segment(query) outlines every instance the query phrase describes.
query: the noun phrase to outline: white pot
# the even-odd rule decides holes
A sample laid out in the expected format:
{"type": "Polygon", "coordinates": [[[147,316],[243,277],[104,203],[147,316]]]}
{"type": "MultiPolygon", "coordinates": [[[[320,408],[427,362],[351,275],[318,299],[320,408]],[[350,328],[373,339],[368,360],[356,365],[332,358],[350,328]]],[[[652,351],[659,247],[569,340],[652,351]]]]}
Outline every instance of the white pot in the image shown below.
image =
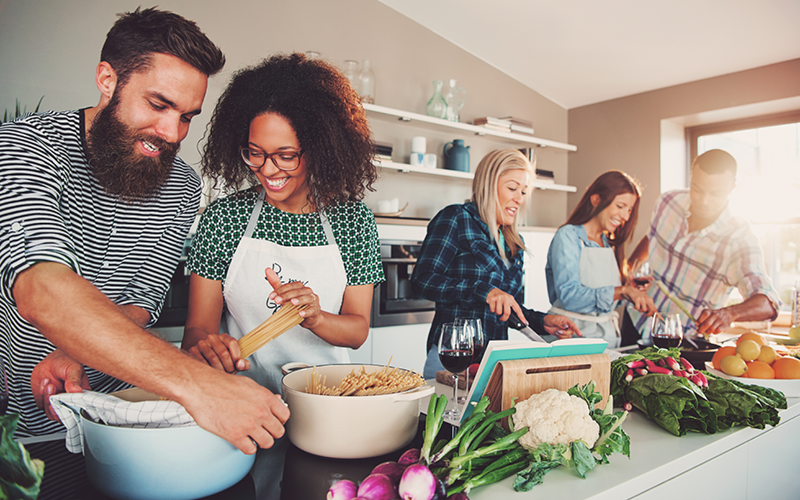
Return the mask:
{"type": "MultiPolygon", "coordinates": [[[[294,371],[282,378],[283,397],[292,413],[286,425],[287,435],[294,445],[306,452],[325,457],[350,459],[374,457],[393,452],[409,444],[416,434],[419,422],[420,400],[434,392],[434,387],[426,385],[402,393],[371,396],[325,396],[306,393],[307,375],[310,380],[313,367],[294,371]]],[[[383,365],[340,364],[317,366],[316,371],[327,378],[326,386],[335,386],[353,370],[365,365],[366,373],[383,369],[383,365]]]]}

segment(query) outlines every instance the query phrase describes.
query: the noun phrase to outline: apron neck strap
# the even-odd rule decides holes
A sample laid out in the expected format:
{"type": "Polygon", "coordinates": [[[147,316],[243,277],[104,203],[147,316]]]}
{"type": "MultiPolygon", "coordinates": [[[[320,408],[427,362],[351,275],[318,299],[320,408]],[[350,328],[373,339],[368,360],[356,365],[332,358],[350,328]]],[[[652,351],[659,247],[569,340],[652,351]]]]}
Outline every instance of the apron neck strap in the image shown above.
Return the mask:
{"type": "Polygon", "coordinates": [[[250,216],[247,227],[243,236],[247,238],[253,237],[252,236],[265,200],[265,192],[263,188],[259,192],[254,209],[250,216]]]}

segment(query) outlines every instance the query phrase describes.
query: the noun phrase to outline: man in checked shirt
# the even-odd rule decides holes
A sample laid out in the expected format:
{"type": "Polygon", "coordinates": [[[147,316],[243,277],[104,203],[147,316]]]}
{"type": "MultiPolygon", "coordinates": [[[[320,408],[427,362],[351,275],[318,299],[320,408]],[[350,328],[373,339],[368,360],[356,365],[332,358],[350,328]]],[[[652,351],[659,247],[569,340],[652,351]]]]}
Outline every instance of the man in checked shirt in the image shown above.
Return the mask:
{"type": "MultiPolygon", "coordinates": [[[[757,321],[776,319],[781,304],[778,294],[767,275],[761,248],[757,238],[744,218],[733,215],[728,206],[729,197],[735,185],[737,165],[735,159],[725,151],[716,149],[705,152],[692,162],[690,188],[663,193],[656,202],[649,231],[634,251],[631,260],[637,259],[641,262],[648,259],[654,279],[662,282],[672,294],[687,307],[697,321],[695,325],[683,315],[685,328],[694,328],[699,334],[724,332],[734,321],[757,321]],[[738,288],[745,300],[737,304],[725,306],[733,287],[738,288]]],[[[628,306],[623,324],[623,340],[633,327],[645,337],[649,336],[647,318],[628,306]]],[[[650,286],[649,292],[661,314],[678,313],[680,309],[656,286],[650,286]]]]}

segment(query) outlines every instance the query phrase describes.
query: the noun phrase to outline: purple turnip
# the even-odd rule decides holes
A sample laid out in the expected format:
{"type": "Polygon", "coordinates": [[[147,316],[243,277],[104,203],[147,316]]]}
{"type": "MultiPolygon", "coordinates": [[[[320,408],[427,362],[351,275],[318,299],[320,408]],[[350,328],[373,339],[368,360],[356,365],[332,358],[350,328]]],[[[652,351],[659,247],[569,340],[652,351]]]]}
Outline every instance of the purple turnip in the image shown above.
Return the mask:
{"type": "Polygon", "coordinates": [[[452,495],[446,500],[469,500],[469,497],[464,493],[460,492],[452,495]]]}
{"type": "Polygon", "coordinates": [[[418,463],[420,460],[420,449],[416,448],[411,448],[404,452],[399,459],[398,462],[401,465],[409,465],[418,463]]]}
{"type": "Polygon", "coordinates": [[[370,500],[396,500],[398,496],[397,488],[390,478],[384,474],[371,474],[364,479],[357,490],[358,497],[364,497],[370,500]]]}
{"type": "Polygon", "coordinates": [[[407,466],[392,461],[388,461],[380,464],[372,470],[371,474],[383,474],[389,477],[393,484],[397,486],[407,466]]]}
{"type": "Polygon", "coordinates": [[[327,494],[327,500],[353,500],[356,496],[357,488],[355,482],[348,480],[340,480],[331,486],[327,494]]]}
{"type": "Polygon", "coordinates": [[[405,471],[402,476],[399,484],[398,491],[402,500],[432,500],[436,492],[436,479],[428,467],[422,464],[415,464],[409,466],[405,471]]]}

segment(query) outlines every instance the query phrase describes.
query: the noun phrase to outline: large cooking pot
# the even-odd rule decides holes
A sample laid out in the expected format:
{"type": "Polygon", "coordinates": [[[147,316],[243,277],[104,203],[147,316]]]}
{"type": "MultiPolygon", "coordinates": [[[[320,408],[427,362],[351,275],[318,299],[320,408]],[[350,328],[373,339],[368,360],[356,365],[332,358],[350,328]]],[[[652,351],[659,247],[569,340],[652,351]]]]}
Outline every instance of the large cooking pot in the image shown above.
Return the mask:
{"type": "Polygon", "coordinates": [[[246,455],[225,440],[195,425],[183,427],[153,428],[136,428],[113,426],[95,423],[82,415],[83,450],[88,478],[96,489],[109,497],[120,500],[177,500],[201,498],[229,488],[240,481],[250,471],[256,455],[246,455]]]}
{"type": "MultiPolygon", "coordinates": [[[[434,387],[426,385],[402,393],[370,396],[326,396],[306,393],[307,380],[310,380],[313,367],[294,371],[283,377],[282,382],[283,397],[292,413],[286,424],[287,435],[292,443],[303,451],[324,457],[349,459],[375,457],[395,451],[409,444],[416,434],[420,411],[420,400],[434,392],[434,387]]],[[[383,369],[384,365],[338,364],[315,367],[317,373],[326,377],[326,385],[330,387],[336,385],[353,370],[364,366],[367,373],[383,369]]]]}

